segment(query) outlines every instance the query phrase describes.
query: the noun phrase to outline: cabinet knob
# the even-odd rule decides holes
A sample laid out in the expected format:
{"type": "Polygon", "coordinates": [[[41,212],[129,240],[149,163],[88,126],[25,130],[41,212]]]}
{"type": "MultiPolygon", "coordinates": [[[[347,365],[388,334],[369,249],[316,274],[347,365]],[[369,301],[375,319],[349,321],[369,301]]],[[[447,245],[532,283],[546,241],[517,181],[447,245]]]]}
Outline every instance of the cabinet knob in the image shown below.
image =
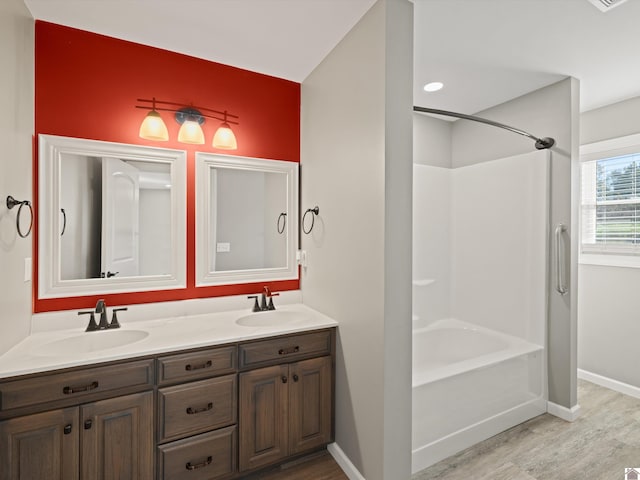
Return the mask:
{"type": "Polygon", "coordinates": [[[84,429],[87,430],[91,429],[92,427],[92,421],[93,420],[89,419],[84,422],[84,429]]]}
{"type": "Polygon", "coordinates": [[[63,431],[66,436],[72,432],[72,425],[70,424],[68,424],[64,426],[63,431]]]}
{"type": "Polygon", "coordinates": [[[282,383],[287,383],[287,379],[288,380],[286,376],[282,376],[281,379],[282,383]]]}
{"type": "Polygon", "coordinates": [[[293,380],[294,382],[298,382],[299,378],[297,374],[294,374],[293,376],[293,380]]]}

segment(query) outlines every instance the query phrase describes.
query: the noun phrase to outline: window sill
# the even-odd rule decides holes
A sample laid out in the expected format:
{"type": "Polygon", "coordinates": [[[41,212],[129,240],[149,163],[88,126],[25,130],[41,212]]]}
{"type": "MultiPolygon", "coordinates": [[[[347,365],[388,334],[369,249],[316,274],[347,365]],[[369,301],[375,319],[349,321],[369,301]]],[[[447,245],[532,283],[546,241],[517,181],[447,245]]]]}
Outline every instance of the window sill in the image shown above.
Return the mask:
{"type": "Polygon", "coordinates": [[[580,253],[578,261],[579,264],[616,267],[633,268],[640,268],[640,256],[632,255],[601,254],[585,253],[580,253]]]}

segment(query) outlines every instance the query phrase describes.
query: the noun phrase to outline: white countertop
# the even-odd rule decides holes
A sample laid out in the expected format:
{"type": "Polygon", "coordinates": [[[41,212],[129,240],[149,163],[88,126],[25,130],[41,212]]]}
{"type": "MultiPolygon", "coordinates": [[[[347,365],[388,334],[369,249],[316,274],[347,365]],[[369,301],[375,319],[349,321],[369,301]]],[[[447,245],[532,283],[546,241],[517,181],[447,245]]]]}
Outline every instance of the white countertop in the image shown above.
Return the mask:
{"type": "MultiPolygon", "coordinates": [[[[277,307],[279,311],[300,313],[300,318],[282,325],[243,326],[236,323],[236,319],[251,313],[248,309],[164,318],[132,322],[120,319],[121,329],[92,332],[84,332],[85,327],[33,333],[0,357],[0,379],[21,375],[79,366],[201,347],[220,345],[255,339],[338,326],[336,321],[302,304],[290,304],[277,307]],[[46,354],[44,346],[63,339],[80,335],[108,335],[112,331],[139,330],[149,333],[146,337],[133,343],[106,349],[86,352],[69,351],[58,354],[46,354]]],[[[261,315],[262,311],[254,314],[261,315]]]]}

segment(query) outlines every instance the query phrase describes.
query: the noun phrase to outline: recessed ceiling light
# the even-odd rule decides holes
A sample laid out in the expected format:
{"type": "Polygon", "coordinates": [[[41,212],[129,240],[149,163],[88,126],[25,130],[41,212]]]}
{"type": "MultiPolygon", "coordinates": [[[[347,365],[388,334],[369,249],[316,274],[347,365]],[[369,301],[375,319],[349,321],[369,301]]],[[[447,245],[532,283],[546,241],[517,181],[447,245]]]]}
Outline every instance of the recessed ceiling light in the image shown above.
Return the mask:
{"type": "Polygon", "coordinates": [[[431,82],[424,85],[424,91],[429,92],[434,92],[439,90],[443,88],[443,83],[441,82],[431,82]]]}

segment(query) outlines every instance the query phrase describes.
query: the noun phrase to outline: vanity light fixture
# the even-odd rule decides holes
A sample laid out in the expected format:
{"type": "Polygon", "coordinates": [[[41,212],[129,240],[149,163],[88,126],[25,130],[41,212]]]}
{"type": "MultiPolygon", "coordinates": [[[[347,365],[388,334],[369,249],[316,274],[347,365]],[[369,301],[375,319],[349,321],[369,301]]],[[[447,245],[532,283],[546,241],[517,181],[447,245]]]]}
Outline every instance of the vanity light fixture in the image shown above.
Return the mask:
{"type": "Polygon", "coordinates": [[[168,141],[169,137],[167,127],[159,113],[156,111],[155,98],[152,101],[152,105],[151,110],[144,119],[140,127],[139,134],[141,138],[158,141],[168,141]]]}
{"type": "Polygon", "coordinates": [[[224,118],[223,122],[217,130],[214,136],[212,144],[213,147],[223,149],[237,149],[237,141],[235,135],[232,130],[227,120],[228,113],[225,110],[224,114],[224,118]]]}
{"type": "Polygon", "coordinates": [[[238,116],[230,114],[226,111],[220,111],[192,105],[188,106],[178,103],[158,100],[154,97],[150,99],[136,99],[141,104],[134,107],[150,111],[144,119],[140,127],[139,136],[145,139],[157,141],[168,141],[168,135],[167,128],[158,111],[173,112],[176,120],[181,125],[178,135],[178,142],[192,144],[205,144],[204,133],[201,126],[205,122],[205,118],[217,120],[221,122],[213,138],[212,144],[213,148],[233,150],[237,149],[237,141],[230,124],[236,125],[240,124],[232,119],[238,119],[238,116]]]}

